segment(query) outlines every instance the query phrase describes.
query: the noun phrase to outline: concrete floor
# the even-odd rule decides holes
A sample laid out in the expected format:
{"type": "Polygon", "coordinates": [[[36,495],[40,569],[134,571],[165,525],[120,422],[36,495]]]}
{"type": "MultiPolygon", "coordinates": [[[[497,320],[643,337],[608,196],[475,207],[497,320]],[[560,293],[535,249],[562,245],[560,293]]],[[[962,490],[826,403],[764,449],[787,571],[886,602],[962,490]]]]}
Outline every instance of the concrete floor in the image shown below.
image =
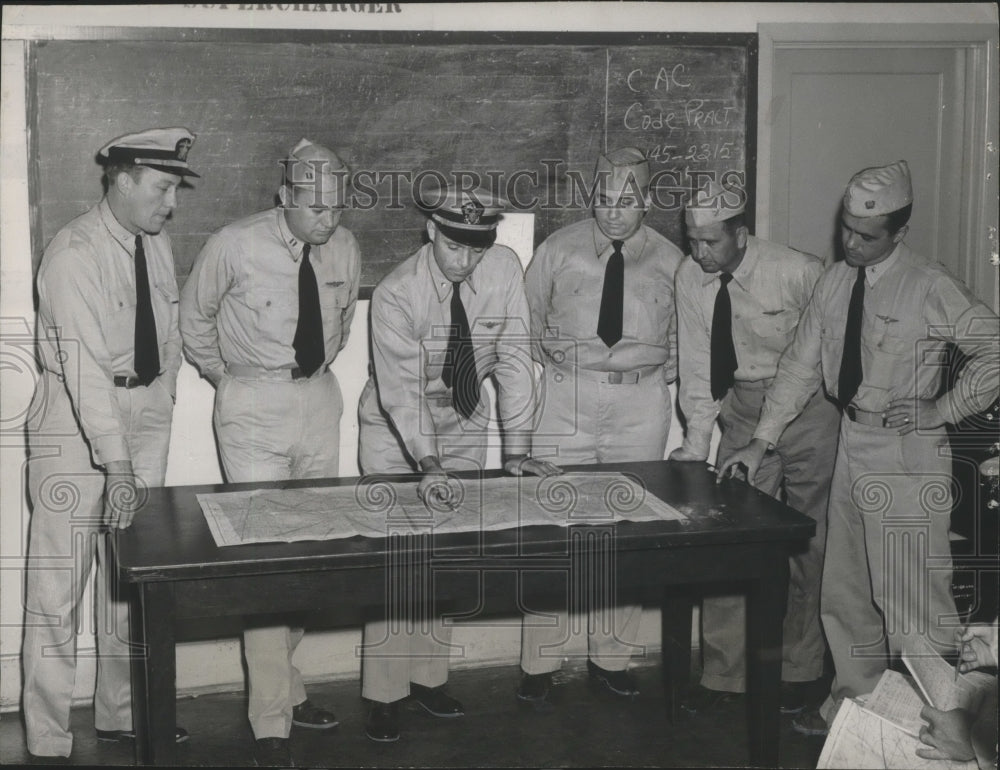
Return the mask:
{"type": "MultiPolygon", "coordinates": [[[[359,683],[351,680],[309,685],[310,699],[336,712],[341,725],[329,732],[292,729],[292,754],[297,767],[746,767],[745,708],[742,700],[723,704],[714,713],[685,719],[675,726],[667,721],[659,664],[647,664],[633,669],[643,693],[633,701],[621,701],[592,688],[582,664],[567,663],[559,674],[551,699],[557,708],[545,714],[518,703],[514,696],[520,674],[517,665],[452,671],[448,691],[465,703],[466,716],[459,719],[434,719],[412,705],[402,709],[402,739],[394,744],[376,744],[365,737],[363,730],[367,709],[359,697],[359,683]]],[[[252,767],[252,737],[246,718],[246,694],[230,693],[180,699],[177,704],[178,722],[192,734],[189,741],[179,747],[178,764],[185,767],[252,767]]],[[[75,709],[71,719],[76,741],[68,766],[133,765],[132,745],[98,743],[93,732],[93,707],[75,709]]],[[[791,717],[782,717],[779,764],[784,768],[815,768],[823,739],[800,737],[791,727],[791,717]]],[[[15,714],[4,714],[0,722],[0,766],[28,764],[21,719],[15,714]]]]}

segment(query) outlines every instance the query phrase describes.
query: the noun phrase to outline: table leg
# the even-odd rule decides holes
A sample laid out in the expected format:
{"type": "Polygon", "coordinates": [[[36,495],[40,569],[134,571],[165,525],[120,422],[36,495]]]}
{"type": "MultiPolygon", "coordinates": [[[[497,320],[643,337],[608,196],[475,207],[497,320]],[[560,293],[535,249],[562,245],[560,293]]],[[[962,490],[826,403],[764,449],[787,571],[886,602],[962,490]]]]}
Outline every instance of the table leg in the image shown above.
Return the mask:
{"type": "Polygon", "coordinates": [[[693,600],[689,594],[680,592],[676,589],[668,589],[661,603],[661,630],[662,662],[664,677],[664,690],[667,703],[668,716],[672,724],[677,724],[681,703],[689,686],[692,643],[692,620],[693,600]]]}
{"type": "Polygon", "coordinates": [[[747,706],[749,757],[751,766],[778,767],[780,720],[780,691],[782,656],[782,629],[788,592],[788,562],[786,550],[780,547],[762,548],[761,569],[758,579],[750,582],[747,591],[747,706]]]}
{"type": "Polygon", "coordinates": [[[159,765],[175,765],[176,695],[176,661],[174,617],[174,595],[172,583],[143,583],[133,594],[131,619],[133,639],[138,651],[133,654],[133,723],[136,734],[136,749],[138,761],[144,764],[159,765]]]}

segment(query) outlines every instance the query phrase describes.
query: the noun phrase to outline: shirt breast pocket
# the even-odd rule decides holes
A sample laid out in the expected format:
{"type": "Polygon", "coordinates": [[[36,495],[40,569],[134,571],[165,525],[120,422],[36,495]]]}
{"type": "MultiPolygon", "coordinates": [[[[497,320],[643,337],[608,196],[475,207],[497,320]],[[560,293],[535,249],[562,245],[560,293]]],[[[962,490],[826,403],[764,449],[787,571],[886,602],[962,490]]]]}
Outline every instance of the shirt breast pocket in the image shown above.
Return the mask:
{"type": "Polygon", "coordinates": [[[893,390],[912,380],[913,372],[909,371],[909,377],[904,376],[911,367],[909,354],[913,351],[914,339],[893,334],[883,329],[875,335],[872,341],[873,346],[870,350],[872,365],[866,368],[864,374],[866,382],[872,386],[888,390],[893,390]]]}
{"type": "Polygon", "coordinates": [[[667,345],[673,312],[672,292],[664,286],[642,284],[636,287],[630,292],[626,289],[625,304],[623,316],[623,331],[624,335],[649,344],[667,345]]]}
{"type": "Polygon", "coordinates": [[[179,294],[176,284],[156,283],[156,295],[154,303],[154,316],[157,322],[158,339],[165,341],[168,336],[168,330],[176,325],[178,319],[179,305],[179,294]]]}
{"type": "Polygon", "coordinates": [[[129,291],[111,296],[108,318],[108,330],[106,343],[112,358],[125,355],[131,356],[134,348],[135,330],[136,300],[129,291]]]}
{"type": "Polygon", "coordinates": [[[842,317],[829,319],[821,328],[821,354],[824,376],[828,383],[837,382],[843,350],[846,318],[842,317]]]}
{"type": "Polygon", "coordinates": [[[332,283],[320,282],[319,289],[320,302],[324,311],[329,310],[334,311],[338,311],[346,308],[349,302],[349,288],[345,285],[333,285],[332,283]]]}
{"type": "Polygon", "coordinates": [[[253,334],[258,335],[263,339],[285,345],[291,344],[294,338],[298,315],[298,302],[297,295],[288,291],[279,291],[256,288],[248,292],[246,300],[256,319],[253,334]]]}
{"type": "Polygon", "coordinates": [[[798,319],[797,314],[784,310],[773,313],[766,313],[750,320],[750,327],[755,335],[762,338],[767,338],[779,336],[790,337],[797,327],[798,319]]]}

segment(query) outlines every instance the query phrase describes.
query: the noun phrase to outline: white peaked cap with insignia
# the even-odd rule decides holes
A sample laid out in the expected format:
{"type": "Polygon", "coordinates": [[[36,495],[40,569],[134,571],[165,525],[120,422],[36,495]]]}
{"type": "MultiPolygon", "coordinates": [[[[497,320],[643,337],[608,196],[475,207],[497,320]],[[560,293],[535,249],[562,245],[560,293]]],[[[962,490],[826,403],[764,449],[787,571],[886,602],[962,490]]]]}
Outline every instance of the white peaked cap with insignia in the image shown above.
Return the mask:
{"type": "Polygon", "coordinates": [[[697,191],[686,206],[685,213],[686,222],[688,226],[699,227],[707,226],[717,222],[722,222],[745,212],[746,197],[740,189],[732,187],[725,187],[712,179],[705,187],[697,191]]]}
{"type": "Polygon", "coordinates": [[[200,177],[188,166],[187,155],[197,136],[184,127],[155,128],[121,136],[112,140],[99,150],[98,155],[104,164],[129,164],[148,167],[180,176],[200,177]]]}
{"type": "Polygon", "coordinates": [[[313,188],[320,193],[343,192],[343,188],[349,183],[350,172],[343,160],[331,149],[303,137],[290,152],[285,162],[285,181],[291,185],[313,188]]]}
{"type": "Polygon", "coordinates": [[[646,193],[650,184],[651,174],[649,162],[644,152],[638,148],[630,146],[615,150],[599,156],[596,164],[595,179],[599,190],[606,193],[619,195],[624,192],[646,193]]]}
{"type": "Polygon", "coordinates": [[[458,242],[473,245],[493,242],[502,210],[506,207],[507,201],[482,187],[471,190],[457,189],[452,186],[438,189],[431,194],[423,194],[418,204],[429,213],[431,219],[440,226],[444,234],[449,238],[458,242]]]}
{"type": "Polygon", "coordinates": [[[905,160],[900,160],[887,166],[867,168],[854,175],[847,186],[843,200],[844,209],[847,213],[857,217],[865,218],[889,214],[911,204],[913,199],[911,179],[909,169],[905,160]]]}

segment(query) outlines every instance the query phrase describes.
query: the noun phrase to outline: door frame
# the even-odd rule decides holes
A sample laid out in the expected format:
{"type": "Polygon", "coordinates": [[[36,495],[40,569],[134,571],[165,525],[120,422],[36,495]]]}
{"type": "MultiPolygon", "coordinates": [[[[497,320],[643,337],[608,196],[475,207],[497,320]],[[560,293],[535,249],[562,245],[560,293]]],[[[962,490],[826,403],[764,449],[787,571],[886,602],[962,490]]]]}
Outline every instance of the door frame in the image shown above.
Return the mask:
{"type": "Polygon", "coordinates": [[[964,255],[961,275],[975,294],[1000,312],[1000,289],[997,282],[998,248],[998,178],[1000,171],[998,152],[998,50],[997,27],[984,24],[781,24],[759,24],[756,232],[763,238],[768,238],[772,228],[772,199],[777,190],[772,190],[772,164],[780,154],[773,152],[773,117],[775,60],[784,51],[872,48],[886,47],[949,48],[965,51],[966,63],[964,85],[967,120],[962,138],[963,154],[959,208],[961,212],[959,253],[964,255]]]}

